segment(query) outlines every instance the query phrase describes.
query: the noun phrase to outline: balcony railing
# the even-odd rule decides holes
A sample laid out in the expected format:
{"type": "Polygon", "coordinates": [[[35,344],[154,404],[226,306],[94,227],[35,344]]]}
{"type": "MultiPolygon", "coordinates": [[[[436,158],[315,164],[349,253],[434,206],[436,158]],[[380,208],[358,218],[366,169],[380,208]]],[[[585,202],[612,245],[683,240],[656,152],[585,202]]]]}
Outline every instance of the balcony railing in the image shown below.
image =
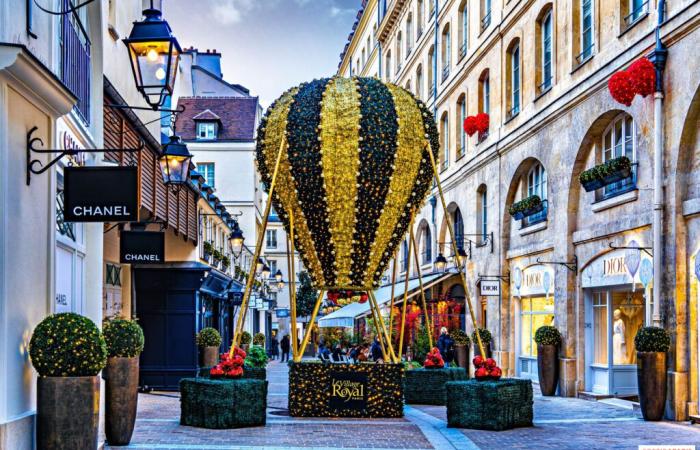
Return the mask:
{"type": "Polygon", "coordinates": [[[514,105],[508,112],[507,115],[507,119],[510,119],[514,117],[519,114],[520,110],[519,107],[519,103],[518,105],[514,105]]]}
{"type": "Polygon", "coordinates": [[[548,206],[548,202],[545,198],[542,202],[543,208],[541,211],[526,217],[522,219],[521,223],[521,227],[524,228],[547,220],[548,206]]]}
{"type": "Polygon", "coordinates": [[[491,13],[490,11],[482,17],[481,22],[481,30],[484,31],[490,25],[491,19],[491,13]]]}
{"type": "Polygon", "coordinates": [[[627,28],[634,24],[638,20],[642,18],[648,11],[648,1],[645,1],[624,18],[624,23],[627,28]]]}
{"type": "Polygon", "coordinates": [[[604,187],[598,200],[605,200],[631,191],[637,188],[637,181],[638,163],[633,163],[631,173],[629,177],[617,182],[611,184],[604,187]]]}
{"type": "Polygon", "coordinates": [[[581,64],[591,57],[593,56],[594,47],[593,43],[586,48],[578,55],[576,57],[577,64],[581,64]]]}
{"type": "MultiPolygon", "coordinates": [[[[90,119],[91,60],[90,51],[91,44],[87,33],[76,12],[61,16],[61,34],[60,38],[61,54],[60,76],[61,80],[66,86],[78,99],[75,110],[85,123],[89,125],[90,119]]],[[[63,0],[63,9],[68,11],[72,6],[69,0],[63,0]]]]}
{"type": "Polygon", "coordinates": [[[449,76],[450,72],[450,68],[451,67],[447,66],[443,68],[442,73],[442,82],[446,81],[449,76]]]}
{"type": "Polygon", "coordinates": [[[459,52],[459,58],[462,59],[465,55],[466,57],[467,49],[467,42],[465,41],[460,45],[459,52]]]}

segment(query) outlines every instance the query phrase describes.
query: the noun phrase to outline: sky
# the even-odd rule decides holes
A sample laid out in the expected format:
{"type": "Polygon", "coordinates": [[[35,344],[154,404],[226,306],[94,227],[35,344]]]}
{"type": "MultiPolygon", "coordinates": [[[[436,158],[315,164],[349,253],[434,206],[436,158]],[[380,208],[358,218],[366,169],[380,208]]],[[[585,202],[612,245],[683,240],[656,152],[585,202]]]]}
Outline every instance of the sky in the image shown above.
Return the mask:
{"type": "Polygon", "coordinates": [[[170,24],[176,37],[183,48],[193,46],[200,50],[215,49],[222,54],[222,70],[226,81],[243,85],[260,98],[261,106],[266,107],[286,90],[305,81],[335,74],[340,56],[362,0],[165,0],[163,5],[164,17],[170,24]]]}

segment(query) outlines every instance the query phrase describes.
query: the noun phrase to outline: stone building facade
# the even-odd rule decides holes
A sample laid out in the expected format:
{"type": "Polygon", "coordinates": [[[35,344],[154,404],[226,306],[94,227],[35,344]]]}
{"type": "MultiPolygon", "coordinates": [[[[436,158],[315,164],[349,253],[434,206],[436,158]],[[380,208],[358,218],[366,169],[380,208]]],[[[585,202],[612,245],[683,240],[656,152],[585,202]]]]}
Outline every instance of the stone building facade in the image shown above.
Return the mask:
{"type": "MultiPolygon", "coordinates": [[[[457,225],[457,240],[468,251],[467,278],[479,322],[492,330],[495,354],[509,375],[537,378],[536,347],[532,340],[537,327],[553,323],[564,336],[560,354],[560,395],[627,396],[636,394],[636,359],[633,340],[638,327],[652,324],[651,286],[661,283],[660,309],[662,324],[673,336],[668,361],[668,418],[683,419],[698,412],[698,321],[700,258],[696,259],[700,245],[700,146],[697,135],[700,106],[700,64],[694,56],[700,42],[700,1],[667,0],[660,36],[669,53],[665,72],[661,130],[655,127],[654,96],[637,97],[629,108],[614,101],[607,89],[609,77],[654,50],[658,1],[546,0],[367,0],[340,59],[339,75],[375,76],[407,88],[434,110],[441,135],[440,173],[450,214],[457,225]],[[655,132],[662,132],[663,184],[662,273],[649,280],[648,267],[651,263],[655,132]],[[579,181],[580,172],[621,155],[633,162],[630,178],[587,193],[579,181]],[[521,220],[512,218],[508,206],[535,193],[544,201],[544,211],[521,220]],[[464,117],[486,111],[491,121],[488,132],[468,137],[462,129],[464,117]],[[499,297],[478,296],[480,280],[502,278],[499,297]],[[633,270],[634,261],[646,271],[633,270]]],[[[415,221],[420,250],[429,245],[449,258],[449,238],[440,202],[429,201],[415,221]]]]}

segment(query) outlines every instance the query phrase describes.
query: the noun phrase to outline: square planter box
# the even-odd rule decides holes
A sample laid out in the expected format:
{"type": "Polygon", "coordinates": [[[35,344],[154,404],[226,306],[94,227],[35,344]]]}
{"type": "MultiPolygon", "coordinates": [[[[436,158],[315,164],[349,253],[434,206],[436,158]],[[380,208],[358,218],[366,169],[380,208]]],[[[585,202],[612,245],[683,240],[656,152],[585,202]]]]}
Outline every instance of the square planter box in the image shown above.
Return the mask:
{"type": "Polygon", "coordinates": [[[405,403],[412,404],[446,405],[446,393],[445,384],[449,381],[463,381],[469,378],[464,368],[452,368],[432,369],[419,368],[404,371],[404,395],[405,403]]]}
{"type": "Polygon", "coordinates": [[[533,394],[531,381],[518,379],[504,379],[497,381],[479,381],[475,380],[446,382],[446,398],[448,427],[452,427],[499,431],[519,427],[532,426],[533,416],[533,394]]]}
{"type": "MultiPolygon", "coordinates": [[[[249,379],[266,380],[266,368],[256,368],[245,365],[242,379],[249,379]]],[[[197,377],[200,378],[210,379],[210,373],[211,367],[203,367],[199,368],[197,377]]]]}
{"type": "Polygon", "coordinates": [[[214,429],[223,429],[249,427],[265,425],[266,419],[267,381],[252,379],[226,379],[184,378],[180,380],[181,403],[181,416],[180,423],[183,425],[214,429]]]}

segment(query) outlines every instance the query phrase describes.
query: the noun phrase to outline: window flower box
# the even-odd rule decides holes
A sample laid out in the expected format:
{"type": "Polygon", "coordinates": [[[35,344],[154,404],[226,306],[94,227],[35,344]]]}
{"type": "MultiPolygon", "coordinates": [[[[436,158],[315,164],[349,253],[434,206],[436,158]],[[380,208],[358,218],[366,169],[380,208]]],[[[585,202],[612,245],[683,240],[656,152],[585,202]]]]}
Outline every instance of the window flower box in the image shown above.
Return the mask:
{"type": "Polygon", "coordinates": [[[532,195],[518,202],[513,203],[509,208],[509,212],[515,220],[521,220],[529,216],[539,213],[545,208],[539,196],[535,195],[532,195]]]}
{"type": "Polygon", "coordinates": [[[581,173],[578,180],[588,193],[630,177],[632,172],[631,161],[625,155],[611,160],[587,170],[581,173]]]}
{"type": "Polygon", "coordinates": [[[214,252],[213,244],[209,241],[205,241],[203,244],[203,259],[209,261],[214,252]]]}

